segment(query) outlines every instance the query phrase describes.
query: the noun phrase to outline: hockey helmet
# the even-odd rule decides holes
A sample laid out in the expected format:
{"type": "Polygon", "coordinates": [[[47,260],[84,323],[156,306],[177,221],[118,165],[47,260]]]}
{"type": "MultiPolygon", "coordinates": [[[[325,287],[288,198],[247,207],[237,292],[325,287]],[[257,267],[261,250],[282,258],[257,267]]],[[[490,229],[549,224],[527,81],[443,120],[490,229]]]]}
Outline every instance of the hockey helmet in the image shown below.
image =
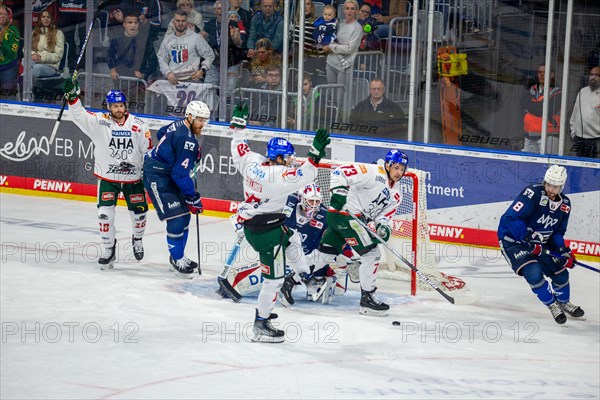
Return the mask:
{"type": "Polygon", "coordinates": [[[301,204],[303,208],[307,213],[311,215],[318,210],[322,202],[322,196],[320,187],[315,183],[310,183],[304,187],[300,193],[299,197],[301,204]]]}
{"type": "Polygon", "coordinates": [[[548,184],[561,187],[561,191],[564,186],[567,179],[567,173],[565,167],[557,165],[551,165],[544,175],[544,182],[548,183],[548,184]]]}
{"type": "Polygon", "coordinates": [[[122,103],[126,104],[127,100],[126,97],[122,91],[118,90],[111,90],[107,93],[106,98],[106,103],[109,105],[113,103],[122,103]]]}
{"type": "Polygon", "coordinates": [[[203,102],[198,100],[194,100],[189,103],[186,108],[185,113],[186,117],[191,114],[194,119],[198,117],[203,118],[207,120],[210,118],[210,110],[208,106],[203,102]]]}
{"type": "Polygon", "coordinates": [[[271,138],[267,144],[267,150],[266,155],[270,160],[274,160],[280,155],[285,159],[286,159],[295,154],[294,146],[287,140],[283,138],[279,137],[271,138]]]}
{"type": "Polygon", "coordinates": [[[391,164],[398,163],[405,166],[407,169],[408,167],[408,159],[407,155],[403,152],[394,148],[387,153],[385,160],[386,165],[387,164],[391,164]]]}

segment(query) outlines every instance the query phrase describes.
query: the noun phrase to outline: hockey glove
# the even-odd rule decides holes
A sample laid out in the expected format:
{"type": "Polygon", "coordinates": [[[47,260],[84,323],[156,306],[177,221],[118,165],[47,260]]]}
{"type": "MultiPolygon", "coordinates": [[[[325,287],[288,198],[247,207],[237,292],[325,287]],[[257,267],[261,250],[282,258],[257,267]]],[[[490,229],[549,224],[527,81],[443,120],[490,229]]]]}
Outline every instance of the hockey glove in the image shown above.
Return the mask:
{"type": "Polygon", "coordinates": [[[538,256],[542,253],[543,247],[542,249],[542,244],[543,238],[541,234],[534,232],[532,232],[526,239],[528,248],[527,249],[528,252],[533,255],[537,257],[538,256]]]}
{"type": "Polygon", "coordinates": [[[325,156],[326,152],[326,148],[331,142],[329,135],[326,129],[320,128],[316,132],[312,145],[308,153],[308,157],[314,160],[314,162],[318,164],[321,159],[325,156]]]}
{"type": "Polygon", "coordinates": [[[565,247],[561,247],[558,251],[561,255],[564,258],[561,260],[563,268],[567,268],[571,269],[574,267],[574,263],[577,261],[575,256],[570,249],[565,247]]]}
{"type": "Polygon", "coordinates": [[[340,212],[344,207],[346,203],[347,199],[348,192],[348,188],[344,186],[339,186],[331,190],[332,194],[330,201],[330,207],[331,207],[340,212]]]}
{"type": "Polygon", "coordinates": [[[376,232],[378,236],[386,242],[388,241],[391,236],[392,232],[391,227],[387,224],[383,223],[379,223],[376,227],[376,232]]]}
{"type": "Polygon", "coordinates": [[[242,103],[235,106],[234,109],[230,124],[230,128],[234,128],[245,129],[247,124],[247,120],[249,115],[248,105],[242,103]]]}
{"type": "Polygon", "coordinates": [[[69,102],[71,102],[77,99],[80,93],[80,88],[77,80],[73,81],[71,78],[67,78],[69,79],[66,79],[63,85],[63,91],[65,96],[69,102]]]}
{"type": "Polygon", "coordinates": [[[187,196],[185,197],[185,201],[186,205],[192,214],[198,214],[203,212],[203,208],[200,196],[200,194],[196,192],[196,194],[192,197],[187,196]]]}

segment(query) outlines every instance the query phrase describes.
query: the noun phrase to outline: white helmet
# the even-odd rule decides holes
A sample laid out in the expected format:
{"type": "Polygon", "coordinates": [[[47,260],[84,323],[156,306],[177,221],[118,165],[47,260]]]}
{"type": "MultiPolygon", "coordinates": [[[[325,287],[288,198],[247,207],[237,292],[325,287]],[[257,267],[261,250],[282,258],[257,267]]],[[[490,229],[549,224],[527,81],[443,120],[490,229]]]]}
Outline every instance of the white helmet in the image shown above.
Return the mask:
{"type": "Polygon", "coordinates": [[[310,216],[318,210],[322,202],[322,196],[320,187],[315,183],[310,183],[304,187],[300,193],[299,197],[303,210],[310,216]]]}
{"type": "Polygon", "coordinates": [[[186,108],[185,112],[186,118],[190,113],[193,118],[200,117],[208,120],[210,116],[210,110],[208,106],[202,101],[194,100],[189,103],[186,108]]]}
{"type": "Polygon", "coordinates": [[[562,190],[567,179],[567,173],[565,168],[561,166],[557,165],[551,165],[544,175],[544,182],[548,183],[548,184],[556,186],[560,186],[562,190]]]}

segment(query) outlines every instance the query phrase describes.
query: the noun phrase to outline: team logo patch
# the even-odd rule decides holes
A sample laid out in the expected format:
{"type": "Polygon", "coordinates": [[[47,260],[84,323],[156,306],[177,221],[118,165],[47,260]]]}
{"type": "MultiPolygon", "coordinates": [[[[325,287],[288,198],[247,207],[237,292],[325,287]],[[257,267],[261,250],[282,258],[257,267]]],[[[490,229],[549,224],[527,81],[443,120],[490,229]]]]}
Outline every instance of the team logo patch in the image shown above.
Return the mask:
{"type": "Polygon", "coordinates": [[[115,195],[114,192],[103,192],[101,195],[102,200],[105,201],[111,201],[115,199],[115,195]]]}
{"type": "Polygon", "coordinates": [[[261,273],[268,275],[272,274],[271,273],[271,267],[265,264],[262,264],[261,262],[261,273]]]}
{"type": "Polygon", "coordinates": [[[322,229],[323,225],[323,223],[315,220],[311,220],[310,222],[310,226],[315,227],[318,229],[322,229]]]}
{"type": "Polygon", "coordinates": [[[360,164],[359,163],[359,168],[363,174],[366,173],[367,173],[367,169],[364,165],[360,164]]]}
{"type": "Polygon", "coordinates": [[[139,126],[135,125],[134,124],[131,128],[132,131],[137,133],[141,132],[141,130],[139,126]]]}
{"type": "Polygon", "coordinates": [[[356,246],[358,245],[358,241],[354,238],[346,238],[346,243],[351,246],[356,246]]]}
{"type": "Polygon", "coordinates": [[[560,210],[566,213],[569,213],[570,211],[570,206],[566,205],[567,204],[563,204],[560,206],[560,210]]]}
{"type": "Polygon", "coordinates": [[[130,202],[133,203],[139,203],[144,201],[144,196],[141,194],[133,194],[135,195],[130,195],[130,202]]]}

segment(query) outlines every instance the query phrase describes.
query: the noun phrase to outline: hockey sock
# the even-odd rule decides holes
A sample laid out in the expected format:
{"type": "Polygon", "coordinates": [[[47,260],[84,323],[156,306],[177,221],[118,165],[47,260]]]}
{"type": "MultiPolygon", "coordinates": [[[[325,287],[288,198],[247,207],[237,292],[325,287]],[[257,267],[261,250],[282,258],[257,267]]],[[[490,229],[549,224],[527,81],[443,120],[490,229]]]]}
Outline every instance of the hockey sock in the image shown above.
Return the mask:
{"type": "Polygon", "coordinates": [[[285,250],[285,254],[287,263],[297,274],[304,273],[311,273],[308,265],[307,258],[304,254],[300,237],[299,233],[296,232],[290,237],[288,245],[285,250]]]}
{"type": "Polygon", "coordinates": [[[550,286],[545,278],[544,278],[541,266],[537,263],[533,263],[528,265],[524,267],[522,271],[524,277],[529,284],[531,288],[534,293],[543,304],[548,305],[554,302],[555,300],[551,290],[550,286]]]}
{"type": "Polygon", "coordinates": [[[564,303],[569,302],[570,298],[570,287],[568,271],[564,270],[561,273],[552,277],[552,288],[554,292],[554,295],[560,303],[564,303]]]}
{"type": "Polygon", "coordinates": [[[102,206],[98,208],[98,217],[101,237],[104,249],[107,249],[113,246],[116,234],[116,230],[114,225],[115,215],[115,206],[102,206]]]}
{"type": "Polygon", "coordinates": [[[130,211],[130,215],[132,223],[132,229],[134,238],[139,239],[143,237],[146,227],[146,212],[141,213],[137,214],[133,211],[130,211]]]}
{"type": "Polygon", "coordinates": [[[362,256],[362,262],[359,268],[360,285],[362,289],[369,292],[375,289],[376,275],[379,264],[381,254],[378,248],[376,247],[362,256]]]}
{"type": "Polygon", "coordinates": [[[262,318],[268,318],[274,308],[278,293],[282,286],[283,282],[283,277],[278,279],[264,279],[262,287],[258,296],[257,307],[258,312],[258,316],[262,318]]]}
{"type": "Polygon", "coordinates": [[[182,259],[184,255],[185,245],[185,233],[187,230],[187,226],[189,223],[189,213],[188,218],[182,217],[171,219],[167,221],[167,242],[170,254],[176,260],[182,259]]]}

